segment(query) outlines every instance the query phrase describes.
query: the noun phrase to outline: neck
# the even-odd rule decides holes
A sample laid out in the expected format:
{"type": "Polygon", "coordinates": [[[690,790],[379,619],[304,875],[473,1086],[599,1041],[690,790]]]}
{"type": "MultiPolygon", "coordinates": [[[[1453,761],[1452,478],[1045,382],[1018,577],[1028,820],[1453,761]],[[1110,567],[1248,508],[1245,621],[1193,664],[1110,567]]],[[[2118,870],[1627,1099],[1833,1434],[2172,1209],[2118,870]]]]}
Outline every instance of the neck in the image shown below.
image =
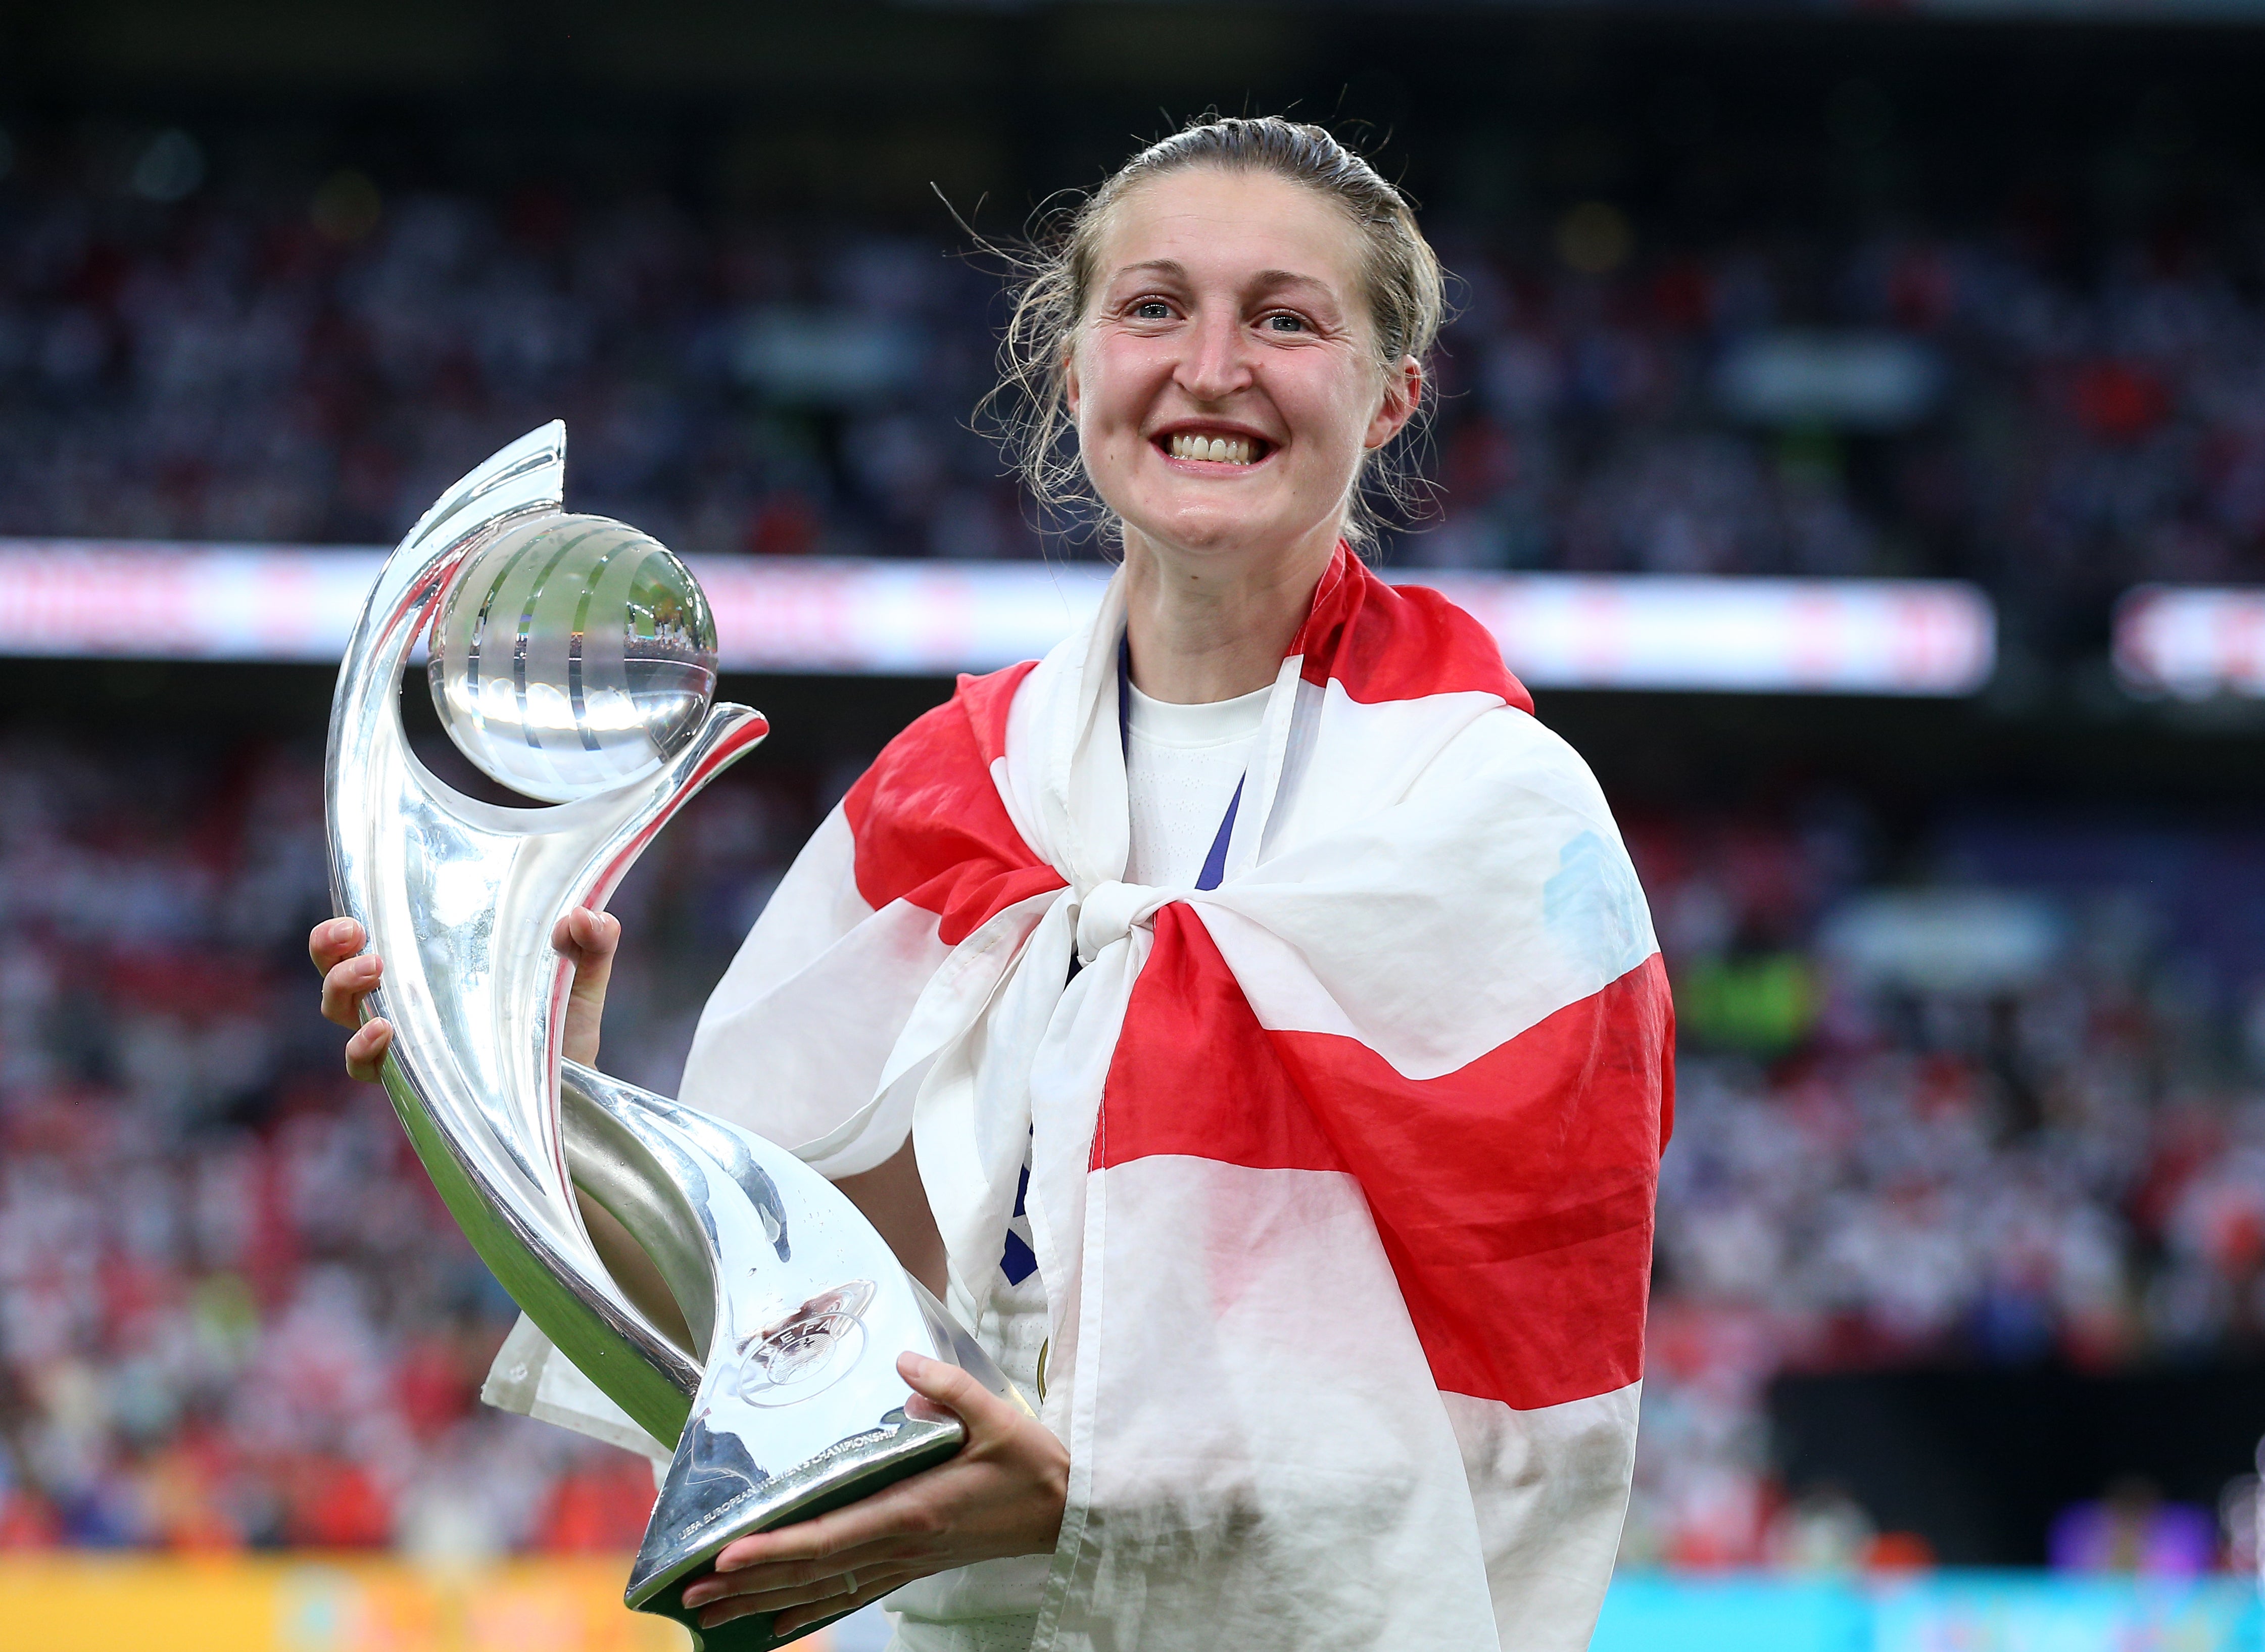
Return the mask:
{"type": "Polygon", "coordinates": [[[1310,610],[1314,593],[1336,547],[1334,533],[1273,557],[1220,559],[1188,557],[1127,527],[1125,547],[1127,632],[1133,685],[1152,699],[1185,704],[1213,702],[1252,693],[1272,684],[1292,643],[1310,610]]]}

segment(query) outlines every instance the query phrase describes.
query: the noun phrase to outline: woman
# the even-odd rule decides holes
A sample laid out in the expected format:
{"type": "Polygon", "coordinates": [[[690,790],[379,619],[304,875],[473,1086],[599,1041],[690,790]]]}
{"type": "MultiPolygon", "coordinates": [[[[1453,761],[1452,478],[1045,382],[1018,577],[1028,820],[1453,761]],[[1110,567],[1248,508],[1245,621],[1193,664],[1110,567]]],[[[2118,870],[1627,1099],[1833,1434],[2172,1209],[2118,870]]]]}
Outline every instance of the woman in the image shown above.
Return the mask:
{"type": "MultiPolygon", "coordinates": [[[[783,1142],[841,1183],[1034,1398],[1033,1421],[948,1369],[907,1357],[906,1379],[971,1430],[956,1460],[834,1515],[733,1545],[700,1592],[708,1621],[774,1611],[780,1633],[889,1593],[903,1648],[1571,1648],[1585,1645],[1613,1559],[1632,1457],[1654,1183],[1671,1101],[1671,1014],[1647,912],[1606,806],[1579,759],[1540,727],[1486,631],[1434,593],[1385,586],[1351,554],[1365,477],[1418,411],[1440,311],[1438,266],[1397,192],[1321,130],[1272,119],[1201,122],[1139,155],[1087,202],[1026,289],[1009,340],[1010,380],[1031,394],[1025,472],[1057,498],[1061,426],[1124,552],[1096,623],[1039,662],[973,680],[894,741],[812,840],[707,1006],[682,1096],[783,1142]]],[[[556,938],[579,966],[569,1051],[591,1059],[615,924],[579,912],[556,938]]],[[[380,969],[347,924],[317,933],[326,1012],[348,1026],[380,969]]],[[[374,1021],[348,1041],[349,1067],[371,1076],[390,1034],[374,1021]]]]}

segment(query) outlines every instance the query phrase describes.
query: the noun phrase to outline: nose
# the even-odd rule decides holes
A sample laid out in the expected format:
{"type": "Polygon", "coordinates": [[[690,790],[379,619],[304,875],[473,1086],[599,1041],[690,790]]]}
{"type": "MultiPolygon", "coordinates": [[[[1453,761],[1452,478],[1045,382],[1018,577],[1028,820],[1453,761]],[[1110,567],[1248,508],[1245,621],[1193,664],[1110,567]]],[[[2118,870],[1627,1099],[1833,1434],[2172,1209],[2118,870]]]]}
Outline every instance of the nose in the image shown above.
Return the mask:
{"type": "Polygon", "coordinates": [[[1253,368],[1240,317],[1230,310],[1210,305],[1198,313],[1190,330],[1183,335],[1187,346],[1175,373],[1176,381],[1187,395],[1200,402],[1218,402],[1250,385],[1253,368]]]}

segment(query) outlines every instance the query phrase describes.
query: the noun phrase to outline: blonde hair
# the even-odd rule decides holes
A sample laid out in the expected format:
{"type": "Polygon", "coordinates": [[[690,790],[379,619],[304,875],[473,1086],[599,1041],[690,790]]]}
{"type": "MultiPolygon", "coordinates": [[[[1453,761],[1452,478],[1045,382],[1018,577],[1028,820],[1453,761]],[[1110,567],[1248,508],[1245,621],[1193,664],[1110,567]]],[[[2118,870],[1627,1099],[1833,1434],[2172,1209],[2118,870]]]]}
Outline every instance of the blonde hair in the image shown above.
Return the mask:
{"type": "MultiPolygon", "coordinates": [[[[991,423],[1030,491],[1044,509],[1072,519],[1096,520],[1113,537],[1119,525],[1096,496],[1074,445],[1066,389],[1070,352],[1093,293],[1099,248],[1111,213],[1137,187],[1169,174],[1200,167],[1268,174],[1315,191],[1345,212],[1363,240],[1358,271],[1380,369],[1395,377],[1402,358],[1412,357],[1427,370],[1445,309],[1443,271],[1404,197],[1366,161],[1321,127],[1275,117],[1240,118],[1205,115],[1132,157],[1089,196],[1049,213],[1026,247],[1009,255],[1016,273],[1015,302],[1000,349],[1000,380],[979,410],[991,423]]],[[[1373,492],[1405,505],[1412,481],[1399,455],[1408,445],[1396,439],[1366,455],[1351,493],[1344,535],[1358,546],[1373,539],[1373,492]]]]}

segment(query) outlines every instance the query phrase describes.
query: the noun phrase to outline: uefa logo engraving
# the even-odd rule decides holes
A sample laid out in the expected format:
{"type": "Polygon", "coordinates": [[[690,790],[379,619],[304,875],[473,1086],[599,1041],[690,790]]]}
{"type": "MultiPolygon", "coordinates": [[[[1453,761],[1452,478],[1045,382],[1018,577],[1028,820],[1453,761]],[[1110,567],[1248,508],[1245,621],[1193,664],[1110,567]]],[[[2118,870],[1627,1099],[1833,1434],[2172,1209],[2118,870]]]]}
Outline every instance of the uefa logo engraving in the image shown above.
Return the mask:
{"type": "Polygon", "coordinates": [[[790,1404],[825,1391],[856,1366],[867,1341],[862,1316],[876,1293],[872,1282],[855,1279],[818,1295],[744,1339],[739,1350],[745,1363],[739,1396],[751,1405],[768,1408],[790,1404]]]}

